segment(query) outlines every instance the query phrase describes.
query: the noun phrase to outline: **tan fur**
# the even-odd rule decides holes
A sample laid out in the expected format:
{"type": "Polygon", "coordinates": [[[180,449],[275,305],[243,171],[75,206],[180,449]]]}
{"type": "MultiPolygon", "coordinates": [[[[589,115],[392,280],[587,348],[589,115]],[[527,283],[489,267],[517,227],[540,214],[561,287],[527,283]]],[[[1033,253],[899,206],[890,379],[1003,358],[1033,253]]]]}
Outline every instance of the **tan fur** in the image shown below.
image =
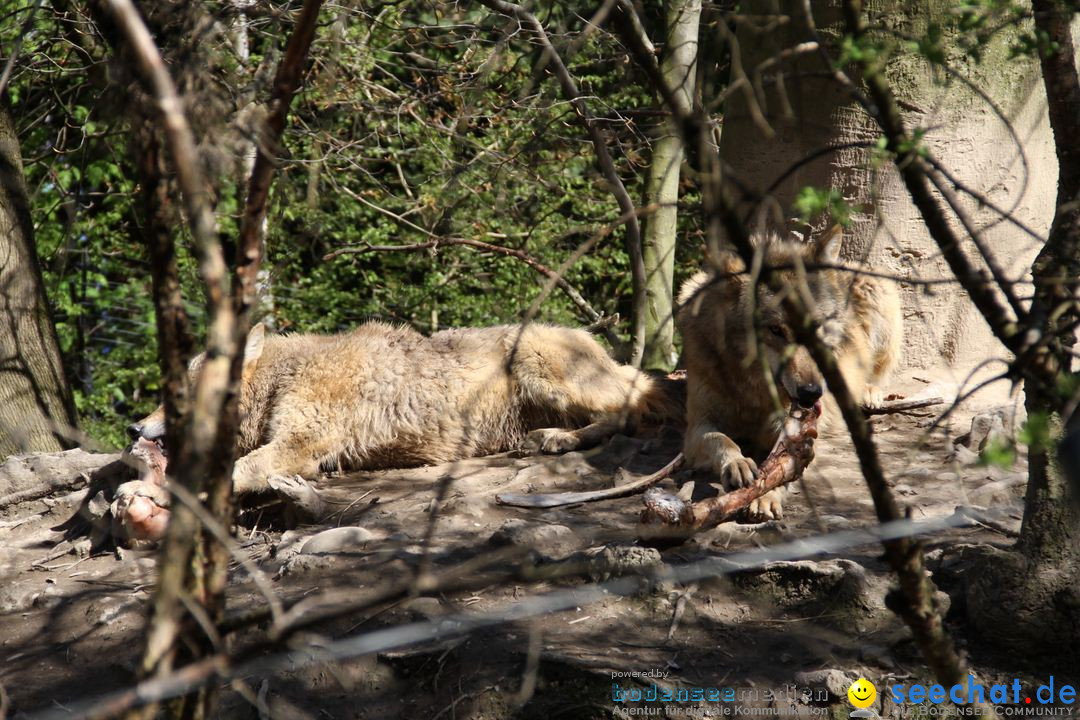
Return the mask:
{"type": "MultiPolygon", "coordinates": [[[[239,493],[263,490],[270,475],[313,477],[321,468],[363,469],[431,464],[504,451],[528,441],[535,449],[557,452],[598,442],[642,413],[663,410],[663,391],[649,376],[616,363],[586,331],[537,324],[442,331],[428,338],[410,329],[372,322],[341,335],[294,335],[263,337],[262,325],[253,330],[246,349],[237,463],[234,472],[234,490],[239,493]]],[[[155,440],[165,432],[161,408],[131,427],[132,432],[155,440]]],[[[198,358],[192,364],[192,374],[198,372],[198,358]]]]}
{"type": "MultiPolygon", "coordinates": [[[[687,432],[683,449],[692,468],[714,472],[728,489],[752,483],[757,464],[768,454],[778,434],[777,411],[788,407],[800,388],[823,384],[819,371],[805,347],[797,345],[779,298],[763,286],[755,300],[762,319],[759,337],[769,374],[773,377],[780,407],[771,395],[765,369],[757,352],[752,318],[755,296],[743,262],[732,253],[724,253],[710,259],[711,269],[697,273],[680,288],[678,322],[682,334],[687,375],[687,432]]],[[[806,281],[825,343],[833,349],[847,383],[866,404],[880,404],[884,396],[876,384],[883,380],[898,359],[903,332],[898,293],[894,283],[839,270],[808,271],[806,281]]],[[[767,239],[763,244],[769,265],[794,265],[798,261],[831,265],[837,263],[840,235],[836,228],[810,248],[767,239]]],[[[768,518],[781,513],[781,494],[774,491],[753,505],[751,513],[768,518]]],[[[825,395],[823,421],[839,417],[834,402],[825,395]]],[[[796,272],[781,273],[789,292],[796,287],[796,272]]]]}

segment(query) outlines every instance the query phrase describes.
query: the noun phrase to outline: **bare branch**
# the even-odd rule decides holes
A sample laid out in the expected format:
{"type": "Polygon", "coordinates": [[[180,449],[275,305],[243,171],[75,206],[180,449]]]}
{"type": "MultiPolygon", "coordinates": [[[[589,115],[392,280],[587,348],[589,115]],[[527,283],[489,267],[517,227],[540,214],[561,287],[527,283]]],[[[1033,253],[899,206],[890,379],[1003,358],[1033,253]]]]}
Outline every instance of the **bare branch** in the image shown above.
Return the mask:
{"type": "Polygon", "coordinates": [[[907,412],[912,410],[944,404],[944,398],[939,396],[915,400],[900,400],[888,402],[876,407],[864,407],[863,411],[867,416],[907,412]]]}
{"type": "MultiPolygon", "coordinates": [[[[540,494],[525,494],[505,493],[496,496],[496,503],[503,505],[532,508],[546,508],[625,497],[645,490],[671,475],[681,467],[684,461],[683,453],[679,453],[672,461],[656,472],[633,481],[610,488],[594,491],[540,494]]],[[[620,469],[620,473],[626,472],[620,469]]]]}

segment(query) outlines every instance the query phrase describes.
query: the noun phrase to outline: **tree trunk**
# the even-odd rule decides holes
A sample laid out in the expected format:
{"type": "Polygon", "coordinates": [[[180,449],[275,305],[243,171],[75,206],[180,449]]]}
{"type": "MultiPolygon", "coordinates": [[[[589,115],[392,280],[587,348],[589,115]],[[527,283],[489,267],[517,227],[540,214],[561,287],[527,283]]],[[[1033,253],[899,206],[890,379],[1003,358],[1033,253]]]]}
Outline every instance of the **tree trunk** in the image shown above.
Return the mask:
{"type": "MultiPolygon", "coordinates": [[[[790,225],[795,197],[804,186],[838,190],[847,204],[860,207],[844,240],[843,258],[867,262],[873,269],[911,279],[950,278],[951,273],[892,163],[872,163],[871,149],[882,132],[840,83],[813,43],[821,40],[835,58],[839,8],[830,0],[814,0],[812,21],[805,16],[801,2],[754,0],[743,8],[744,17],[757,17],[740,25],[721,145],[730,186],[737,189],[746,209],[767,213],[775,220],[790,225]],[[791,19],[778,25],[761,21],[780,12],[791,19]]],[[[894,54],[881,70],[900,104],[908,128],[927,128],[923,141],[932,155],[960,184],[981,194],[988,204],[964,195],[958,203],[1007,279],[1026,279],[1030,268],[1035,276],[1033,316],[1041,316],[1039,331],[1053,335],[1072,320],[1047,311],[1061,305],[1062,277],[1078,277],[1077,245],[1066,236],[1075,223],[1057,219],[1047,245],[1001,217],[990,205],[1007,211],[1037,234],[1047,233],[1052,216],[1057,160],[1063,164],[1058,206],[1076,200],[1080,174],[1066,166],[1071,155],[1059,143],[1080,136],[1080,129],[1053,126],[1059,142],[1056,159],[1046,98],[1061,89],[1048,74],[1044,90],[1035,58],[1010,57],[1009,49],[1024,28],[1014,27],[996,33],[982,49],[982,63],[970,62],[945,31],[941,41],[951,72],[904,51],[894,54]],[[987,96],[973,92],[960,75],[987,96]]],[[[1075,652],[1080,604],[1076,574],[1080,522],[1051,449],[1035,447],[1029,453],[1029,486],[1021,541],[1015,552],[979,547],[967,553],[966,606],[971,623],[983,636],[1015,651],[1075,652]]],[[[947,366],[964,373],[977,362],[1008,357],[966,295],[956,284],[928,288],[913,282],[903,283],[906,367],[947,366]]],[[[881,0],[867,3],[870,27],[888,28],[900,37],[923,37],[931,23],[947,28],[948,3],[922,5],[917,13],[881,0]]],[[[1053,436],[1061,400],[1054,391],[1027,390],[1027,413],[1047,419],[1053,436]]],[[[1078,95],[1061,108],[1058,116],[1075,125],[1078,95]]],[[[1070,339],[1059,338],[1054,353],[1060,359],[1070,339]]],[[[1063,68],[1073,68],[1072,58],[1055,53],[1063,68]]],[[[1015,294],[1032,295],[1030,285],[1015,294]]],[[[821,218],[818,228],[835,219],[821,218]]]]}
{"type": "MultiPolygon", "coordinates": [[[[1011,649],[1077,656],[1080,638],[1080,508],[1075,485],[1069,482],[1053,447],[1063,435],[1062,403],[1068,401],[1056,388],[1041,388],[1028,384],[1025,401],[1028,417],[1045,419],[1050,440],[1029,446],[1029,473],[1021,535],[1015,552],[990,554],[970,584],[967,596],[974,622],[981,630],[992,631],[1011,649]]],[[[1073,364],[1069,352],[1075,347],[1077,315],[1073,297],[1080,269],[1080,175],[1080,81],[1076,69],[1070,24],[1073,14],[1050,0],[1034,0],[1035,25],[1059,47],[1041,61],[1059,167],[1056,209],[1049,237],[1033,264],[1034,294],[1031,315],[1041,334],[1052,339],[1046,361],[1054,365],[1064,382],[1073,364]]],[[[1068,429],[1075,434],[1078,423],[1075,413],[1068,429]]]]}
{"type": "MultiPolygon", "coordinates": [[[[684,152],[682,137],[668,122],[654,143],[646,193],[646,202],[659,206],[645,221],[643,254],[646,274],[646,306],[645,343],[642,368],[670,371],[675,365],[673,307],[674,270],[680,173],[684,152]]],[[[667,38],[661,70],[662,77],[678,102],[682,105],[681,112],[689,114],[694,98],[701,0],[669,0],[666,6],[667,38]]]]}
{"type": "Polygon", "coordinates": [[[0,458],[19,452],[54,452],[68,447],[77,422],[71,392],[63,371],[55,329],[44,293],[41,272],[36,254],[28,198],[17,136],[7,108],[0,105],[0,458]]]}
{"type": "MultiPolygon", "coordinates": [[[[754,1],[742,10],[736,37],[738,50],[720,143],[726,169],[747,203],[760,196],[762,207],[783,221],[795,215],[791,205],[802,187],[837,189],[848,204],[860,207],[844,237],[842,258],[868,262],[873,269],[913,279],[947,278],[951,274],[893,166],[873,163],[871,149],[882,131],[834,78],[832,68],[809,43],[821,39],[836,58],[841,12],[835,0],[812,0],[816,36],[798,0],[754,1]],[[761,18],[787,14],[792,21],[771,26],[761,18]]],[[[954,69],[986,93],[1004,116],[1004,120],[964,82],[902,48],[885,65],[885,73],[902,107],[909,127],[927,128],[923,142],[955,177],[1013,215],[1037,233],[1046,233],[1052,214],[1056,163],[1037,61],[1008,56],[1021,28],[1005,28],[991,38],[978,65],[964,57],[947,32],[941,42],[954,69]],[[1023,139],[1023,156],[1013,133],[1023,139]]],[[[906,323],[902,368],[946,367],[960,380],[977,362],[1006,355],[964,293],[955,285],[922,286],[916,283],[900,283],[906,323]]],[[[965,195],[960,202],[1009,278],[1025,278],[1041,243],[1001,218],[990,208],[965,195]]],[[[948,26],[949,3],[923,4],[914,12],[902,3],[865,2],[871,27],[886,27],[902,36],[922,37],[931,23],[948,26]]],[[[821,216],[813,221],[814,230],[826,227],[835,219],[821,216]]]]}

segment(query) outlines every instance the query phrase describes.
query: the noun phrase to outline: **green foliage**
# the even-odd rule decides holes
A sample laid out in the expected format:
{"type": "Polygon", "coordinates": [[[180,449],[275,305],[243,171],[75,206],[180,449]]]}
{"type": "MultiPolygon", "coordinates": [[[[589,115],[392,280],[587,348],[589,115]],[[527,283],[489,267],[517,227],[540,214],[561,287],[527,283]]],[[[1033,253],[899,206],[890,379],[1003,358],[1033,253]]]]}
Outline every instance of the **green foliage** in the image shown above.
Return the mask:
{"type": "Polygon", "coordinates": [[[1046,57],[1060,50],[1060,45],[1056,42],[1051,40],[1046,31],[1037,30],[1021,34],[1010,48],[1010,57],[1030,56],[1046,57]]]}
{"type": "MultiPolygon", "coordinates": [[[[324,259],[336,249],[411,245],[442,237],[470,238],[522,250],[553,270],[619,215],[617,206],[595,168],[592,149],[554,80],[534,71],[540,56],[519,37],[506,42],[505,23],[480,7],[419,3],[383,7],[377,18],[355,3],[339,7],[340,21],[321,26],[302,91],[293,106],[270,199],[265,266],[271,302],[262,309],[278,331],[339,332],[371,319],[411,325],[425,333],[446,327],[516,321],[538,297],[545,278],[516,259],[451,245],[417,251],[376,250],[324,259]]],[[[149,266],[141,236],[142,213],[129,141],[127,97],[93,68],[104,65],[104,47],[58,13],[43,10],[26,41],[10,88],[31,190],[39,256],[84,431],[105,446],[121,446],[124,425],[156,405],[159,385],[149,266]]],[[[268,96],[267,79],[288,35],[288,17],[265,20],[250,34],[251,59],[240,63],[227,38],[211,34],[197,42],[177,32],[177,13],[214,11],[213,4],[149,7],[156,37],[195,110],[191,116],[205,152],[221,236],[228,246],[237,236],[243,133],[235,132],[204,94],[254,92],[260,101],[268,96]]],[[[593,33],[570,59],[571,70],[613,139],[612,148],[619,172],[632,195],[641,197],[649,154],[647,142],[661,120],[650,114],[656,101],[609,34],[593,33]]],[[[600,312],[630,317],[630,281],[621,228],[616,228],[567,271],[566,278],[600,312]]],[[[182,287],[197,331],[202,327],[202,291],[181,218],[176,216],[182,287]]],[[[554,6],[543,17],[563,50],[579,36],[582,8],[554,6]]],[[[557,289],[540,306],[538,320],[574,325],[587,321],[557,289]]],[[[679,247],[678,272],[689,273],[699,242],[690,240],[679,247]]],[[[701,235],[697,212],[680,212],[680,237],[701,235]]],[[[0,44],[9,48],[15,30],[0,33],[0,44]]]]}
{"type": "Polygon", "coordinates": [[[1016,460],[1016,448],[1014,443],[999,437],[993,437],[986,445],[979,455],[979,464],[985,466],[994,466],[1007,469],[1013,466],[1016,460]]]}
{"type": "Polygon", "coordinates": [[[1016,442],[998,437],[992,437],[990,441],[980,454],[980,464],[991,465],[1006,468],[1010,467],[1015,463],[1017,452],[1017,442],[1027,446],[1030,453],[1044,453],[1049,451],[1054,447],[1055,443],[1051,433],[1050,417],[1047,413],[1037,412],[1031,414],[1021,426],[1017,434],[1016,442]]]}
{"type": "Polygon", "coordinates": [[[1057,390],[1060,397],[1065,400],[1070,400],[1080,392],[1080,374],[1067,372],[1060,372],[1057,377],[1057,390]]]}
{"type": "Polygon", "coordinates": [[[839,190],[805,186],[799,190],[793,204],[794,210],[803,222],[809,223],[823,215],[829,215],[835,223],[847,228],[851,226],[851,214],[858,210],[848,203],[839,190]]]}
{"type": "Polygon", "coordinates": [[[1045,413],[1031,413],[1018,432],[1017,439],[1030,448],[1031,452],[1038,453],[1046,452],[1053,444],[1051,436],[1049,415],[1045,413]]]}
{"type": "Polygon", "coordinates": [[[933,64],[944,64],[946,60],[945,50],[943,44],[943,29],[938,23],[930,23],[927,28],[926,33],[910,44],[911,50],[921,55],[933,64]]]}

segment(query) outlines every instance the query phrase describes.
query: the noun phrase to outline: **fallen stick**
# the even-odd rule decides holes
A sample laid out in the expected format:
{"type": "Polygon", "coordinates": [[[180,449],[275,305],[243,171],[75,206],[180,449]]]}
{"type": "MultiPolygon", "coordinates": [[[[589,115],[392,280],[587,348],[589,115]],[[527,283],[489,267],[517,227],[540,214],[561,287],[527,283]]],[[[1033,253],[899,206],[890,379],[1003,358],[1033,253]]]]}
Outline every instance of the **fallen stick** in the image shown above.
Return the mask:
{"type": "Polygon", "coordinates": [[[511,493],[496,495],[497,504],[529,508],[546,508],[625,497],[643,491],[668,477],[680,468],[684,460],[683,454],[679,453],[671,462],[656,472],[629,483],[602,490],[546,494],[515,494],[511,493]]]}
{"type": "Polygon", "coordinates": [[[819,402],[813,409],[804,409],[793,404],[773,449],[760,466],[758,477],[752,485],[694,503],[654,488],[645,493],[643,500],[644,506],[638,525],[638,537],[642,539],[675,538],[686,538],[697,532],[711,528],[730,518],[767,492],[798,479],[814,456],[814,441],[817,437],[817,422],[822,410],[819,402]]]}
{"type": "Polygon", "coordinates": [[[1020,538],[1020,531],[1014,526],[1010,525],[1003,521],[1003,517],[993,515],[984,508],[973,506],[957,505],[954,511],[954,516],[971,520],[975,524],[982,526],[1011,538],[1020,538]]]}
{"type": "Polygon", "coordinates": [[[945,402],[943,397],[935,397],[909,400],[905,399],[885,402],[881,405],[876,407],[863,407],[864,414],[869,416],[876,415],[896,413],[943,404],[945,402]]]}

